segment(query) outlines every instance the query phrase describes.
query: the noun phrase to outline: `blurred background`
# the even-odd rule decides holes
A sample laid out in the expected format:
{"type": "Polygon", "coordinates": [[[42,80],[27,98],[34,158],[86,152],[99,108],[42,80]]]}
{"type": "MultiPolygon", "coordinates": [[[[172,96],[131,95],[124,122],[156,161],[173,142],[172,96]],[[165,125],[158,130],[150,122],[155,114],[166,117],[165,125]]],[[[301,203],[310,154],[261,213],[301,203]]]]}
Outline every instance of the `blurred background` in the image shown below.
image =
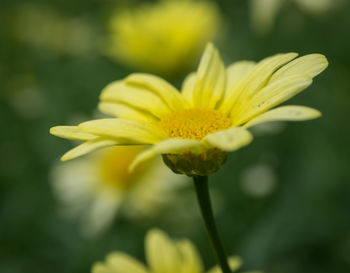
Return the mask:
{"type": "MultiPolygon", "coordinates": [[[[171,190],[174,198],[152,216],[130,217],[128,213],[118,213],[104,229],[91,235],[83,232],[86,222],[81,222],[79,212],[69,213],[70,205],[63,208],[62,191],[57,190],[57,181],[64,180],[57,169],[62,167],[58,157],[76,144],[49,135],[49,128],[56,125],[73,124],[101,116],[96,109],[101,89],[112,81],[120,79],[132,72],[140,71],[158,74],[179,88],[185,75],[195,70],[205,43],[209,40],[214,41],[227,65],[238,60],[258,60],[276,53],[293,51],[302,54],[321,53],[327,56],[330,64],[327,70],[315,79],[313,85],[288,103],[314,107],[324,113],[322,118],[309,122],[272,124],[254,129],[255,139],[251,145],[232,154],[222,169],[210,178],[218,227],[228,253],[240,255],[244,261],[243,270],[262,270],[267,273],[334,273],[350,272],[350,161],[349,128],[350,105],[350,1],[292,0],[242,0],[190,1],[177,6],[180,1],[165,3],[160,1],[84,0],[67,1],[59,0],[0,0],[0,119],[1,123],[0,146],[0,273],[89,272],[93,263],[104,258],[111,251],[120,249],[144,261],[144,234],[152,227],[158,227],[177,238],[188,237],[197,245],[207,269],[213,265],[214,261],[200,217],[191,183],[182,178],[181,185],[171,190]]],[[[80,178],[71,174],[71,185],[80,178]]],[[[72,187],[77,193],[84,182],[72,187]]]]}

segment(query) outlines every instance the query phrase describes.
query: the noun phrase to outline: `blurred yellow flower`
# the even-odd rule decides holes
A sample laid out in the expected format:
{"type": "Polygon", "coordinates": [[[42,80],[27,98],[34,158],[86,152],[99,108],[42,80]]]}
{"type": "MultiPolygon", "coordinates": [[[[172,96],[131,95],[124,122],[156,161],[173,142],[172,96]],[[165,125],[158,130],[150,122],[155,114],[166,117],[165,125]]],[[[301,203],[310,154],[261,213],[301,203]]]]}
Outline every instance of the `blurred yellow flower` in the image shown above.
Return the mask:
{"type": "Polygon", "coordinates": [[[312,83],[312,79],[327,67],[328,63],[325,57],[319,54],[312,54],[297,58],[297,53],[278,54],[256,63],[249,61],[236,62],[226,69],[217,50],[212,44],[208,44],[200,62],[197,72],[189,75],[183,84],[181,93],[170,84],[158,77],[146,74],[132,74],[125,79],[111,83],[102,91],[99,109],[119,118],[114,118],[94,120],[82,123],[77,126],[59,126],[51,128],[51,133],[60,137],[84,141],[84,143],[68,152],[62,158],[63,162],[104,146],[127,144],[133,145],[148,144],[152,146],[140,154],[131,165],[131,169],[140,163],[159,154],[163,155],[164,162],[175,172],[192,176],[207,175],[216,171],[225,161],[227,152],[235,151],[251,142],[252,137],[246,128],[265,122],[284,120],[299,121],[320,117],[319,111],[303,106],[283,106],[270,110],[272,108],[284,102],[305,89],[312,83]]]}
{"type": "MultiPolygon", "coordinates": [[[[267,33],[272,28],[278,13],[282,6],[288,2],[287,0],[251,0],[251,21],[253,29],[257,32],[263,34],[267,33]]],[[[316,14],[320,14],[324,13],[337,6],[343,1],[341,0],[291,0],[296,4],[302,9],[309,13],[316,14]]]]}
{"type": "Polygon", "coordinates": [[[53,168],[52,175],[52,182],[57,198],[62,203],[63,212],[69,216],[80,217],[82,222],[81,225],[83,233],[88,236],[96,235],[109,226],[116,215],[121,213],[132,218],[137,217],[141,218],[155,216],[165,204],[169,204],[174,198],[175,190],[181,186],[186,177],[176,175],[163,165],[159,157],[137,168],[132,173],[127,171],[130,164],[139,153],[145,149],[140,146],[120,146],[105,149],[97,153],[66,164],[59,164],[53,168]]]}
{"type": "Polygon", "coordinates": [[[149,3],[138,7],[133,10],[122,10],[115,13],[110,21],[110,35],[106,46],[107,54],[113,56],[118,60],[136,68],[164,75],[173,75],[189,68],[193,63],[203,49],[206,43],[214,38],[219,29],[221,18],[215,2],[197,0],[162,0],[155,3],[149,3]]]}
{"type": "MultiPolygon", "coordinates": [[[[145,243],[145,253],[148,265],[148,267],[132,257],[121,252],[113,252],[108,255],[104,263],[98,262],[93,265],[92,273],[174,273],[203,273],[204,271],[203,264],[196,248],[189,240],[185,239],[175,241],[170,238],[163,232],[157,229],[153,229],[147,233],[145,243]]],[[[241,258],[235,256],[229,259],[230,266],[232,271],[235,271],[240,268],[242,263],[241,258]]],[[[220,273],[221,271],[217,266],[208,271],[208,273],[220,273]]],[[[251,273],[258,273],[258,271],[250,272],[251,273]]]]}

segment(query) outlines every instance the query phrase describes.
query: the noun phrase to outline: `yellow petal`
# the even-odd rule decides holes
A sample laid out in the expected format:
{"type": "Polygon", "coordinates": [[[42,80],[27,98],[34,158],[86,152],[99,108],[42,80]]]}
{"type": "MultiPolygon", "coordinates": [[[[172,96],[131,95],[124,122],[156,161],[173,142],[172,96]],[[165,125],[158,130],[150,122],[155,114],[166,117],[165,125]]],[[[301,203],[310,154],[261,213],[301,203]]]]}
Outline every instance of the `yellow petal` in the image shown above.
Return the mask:
{"type": "Polygon", "coordinates": [[[119,144],[119,143],[113,140],[110,140],[99,138],[96,139],[87,141],[72,149],[65,153],[61,158],[62,161],[67,161],[81,156],[100,148],[102,148],[119,144]]]}
{"type": "Polygon", "coordinates": [[[92,267],[92,268],[91,272],[94,273],[114,273],[116,272],[111,272],[105,265],[99,262],[97,263],[95,263],[92,267]]]}
{"type": "Polygon", "coordinates": [[[51,128],[50,129],[50,134],[55,135],[55,136],[67,139],[83,141],[91,140],[96,138],[98,136],[84,132],[79,129],[78,126],[56,126],[51,128]]]}
{"type": "Polygon", "coordinates": [[[115,253],[112,253],[107,256],[106,263],[109,269],[110,269],[109,273],[131,273],[129,272],[136,273],[148,273],[148,271],[143,264],[142,264],[138,261],[132,257],[123,253],[117,252],[113,252],[115,253]]]}
{"type": "Polygon", "coordinates": [[[146,242],[146,257],[149,265],[151,269],[152,273],[179,273],[178,268],[181,261],[181,258],[179,254],[178,250],[174,244],[168,236],[163,232],[159,230],[154,229],[147,233],[146,242]]]}
{"type": "Polygon", "coordinates": [[[313,119],[320,117],[321,113],[317,110],[308,107],[302,106],[283,106],[276,108],[266,112],[260,115],[246,123],[243,127],[248,128],[261,123],[275,121],[299,121],[313,119]]]}
{"type": "Polygon", "coordinates": [[[150,91],[154,93],[162,99],[169,107],[172,111],[176,111],[180,110],[184,108],[185,102],[179,91],[174,87],[166,81],[156,76],[148,74],[138,73],[134,73],[127,77],[125,80],[126,83],[137,87],[138,86],[150,91]]]}
{"type": "Polygon", "coordinates": [[[121,118],[125,118],[130,119],[142,121],[155,122],[159,119],[147,112],[133,108],[125,104],[112,102],[100,102],[98,106],[99,110],[103,113],[121,118]]]}
{"type": "Polygon", "coordinates": [[[327,68],[328,62],[325,56],[320,54],[310,54],[298,58],[294,60],[282,67],[274,73],[269,81],[269,84],[273,82],[282,78],[290,76],[294,74],[305,74],[311,77],[315,77],[327,68]]]}
{"type": "Polygon", "coordinates": [[[298,74],[300,75],[294,75],[284,78],[283,78],[268,85],[264,88],[249,101],[245,101],[245,107],[239,112],[235,113],[235,116],[233,116],[233,125],[239,125],[248,121],[258,115],[270,109],[275,106],[284,102],[290,98],[294,96],[308,87],[312,83],[312,79],[306,75],[298,74]]]}
{"type": "Polygon", "coordinates": [[[158,143],[157,143],[150,148],[139,154],[129,168],[129,171],[132,171],[136,166],[145,161],[157,155],[169,153],[175,154],[184,152],[185,150],[189,150],[195,153],[199,152],[203,149],[203,145],[201,141],[190,139],[182,139],[170,138],[172,139],[167,139],[158,143]]]}
{"type": "Polygon", "coordinates": [[[231,127],[231,128],[213,133],[208,135],[204,138],[204,140],[207,144],[211,146],[216,147],[222,150],[231,152],[236,150],[248,144],[252,141],[252,135],[245,129],[241,127],[231,127]]]}
{"type": "Polygon", "coordinates": [[[226,71],[227,75],[227,84],[225,96],[230,96],[231,92],[244,77],[247,73],[251,72],[254,67],[255,67],[256,63],[251,61],[240,61],[235,63],[234,63],[228,67],[227,67],[226,71]]]}
{"type": "Polygon", "coordinates": [[[168,106],[160,97],[146,89],[140,86],[131,85],[127,84],[123,81],[115,81],[106,86],[102,91],[100,98],[101,101],[106,102],[114,102],[126,104],[127,106],[143,111],[150,113],[159,118],[161,118],[171,113],[172,111],[168,106]]]}
{"type": "MultiPolygon", "coordinates": [[[[231,269],[231,271],[235,271],[239,269],[242,265],[242,259],[238,256],[233,256],[228,258],[228,262],[231,269]]],[[[220,268],[217,266],[216,266],[207,272],[208,273],[222,273],[221,268],[220,268]]]]}
{"type": "Polygon", "coordinates": [[[193,244],[188,240],[182,240],[179,242],[177,242],[177,246],[179,250],[181,257],[182,257],[181,268],[179,269],[179,273],[202,273],[203,271],[203,265],[197,250],[193,244]]]}
{"type": "Polygon", "coordinates": [[[223,111],[227,113],[235,113],[240,106],[245,104],[246,101],[251,99],[253,95],[254,95],[264,87],[267,83],[272,74],[279,68],[290,61],[295,58],[299,54],[293,53],[289,53],[285,54],[278,54],[260,61],[254,68],[252,71],[247,74],[244,78],[231,92],[232,95],[226,99],[220,108],[223,111]]]}
{"type": "Polygon", "coordinates": [[[195,83],[196,83],[196,73],[190,73],[185,79],[182,86],[181,93],[182,95],[189,104],[190,106],[194,106],[193,96],[195,83]]]}
{"type": "Polygon", "coordinates": [[[219,101],[223,98],[225,90],[226,84],[226,75],[225,68],[217,49],[212,45],[214,44],[209,43],[206,48],[204,53],[201,59],[197,73],[196,80],[193,97],[195,107],[204,107],[215,108],[219,101]]]}
{"type": "Polygon", "coordinates": [[[164,139],[166,136],[164,132],[160,128],[154,124],[131,120],[119,118],[112,118],[110,119],[102,119],[89,121],[79,124],[80,129],[86,132],[117,139],[122,140],[124,144],[152,144],[164,139]]]}

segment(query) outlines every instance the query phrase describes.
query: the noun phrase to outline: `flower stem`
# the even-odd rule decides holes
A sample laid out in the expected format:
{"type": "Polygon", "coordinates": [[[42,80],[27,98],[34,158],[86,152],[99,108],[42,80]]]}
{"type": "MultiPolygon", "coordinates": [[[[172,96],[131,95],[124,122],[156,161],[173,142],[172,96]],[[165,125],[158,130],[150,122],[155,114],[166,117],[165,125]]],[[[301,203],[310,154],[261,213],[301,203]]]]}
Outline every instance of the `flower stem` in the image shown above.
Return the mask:
{"type": "Polygon", "coordinates": [[[223,247],[217,231],[212,209],[209,193],[208,182],[208,176],[194,176],[193,179],[195,187],[197,198],[200,208],[201,212],[206,228],[210,243],[217,261],[221,268],[223,273],[231,273],[223,247]]]}

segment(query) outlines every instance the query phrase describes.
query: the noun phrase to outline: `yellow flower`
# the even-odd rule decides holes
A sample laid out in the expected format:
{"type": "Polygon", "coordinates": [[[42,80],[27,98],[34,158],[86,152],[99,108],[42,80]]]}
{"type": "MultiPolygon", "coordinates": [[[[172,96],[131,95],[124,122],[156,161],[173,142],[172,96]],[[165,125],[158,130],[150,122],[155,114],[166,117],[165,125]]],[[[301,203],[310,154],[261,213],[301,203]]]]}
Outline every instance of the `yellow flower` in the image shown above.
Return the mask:
{"type": "MultiPolygon", "coordinates": [[[[263,34],[268,32],[272,27],[280,9],[288,1],[284,0],[251,0],[251,19],[253,28],[259,33],[263,34]]],[[[299,7],[307,12],[315,14],[319,14],[324,13],[334,7],[340,4],[343,0],[293,0],[299,7]]]]}
{"type": "Polygon", "coordinates": [[[100,119],[82,123],[77,126],[59,126],[51,128],[51,133],[60,137],[84,141],[84,143],[68,152],[62,158],[63,162],[104,146],[149,144],[151,147],[139,155],[130,168],[161,153],[165,162],[173,171],[191,176],[198,175],[207,175],[214,172],[225,162],[226,152],[234,151],[248,144],[253,138],[246,128],[260,123],[281,120],[305,120],[321,116],[319,111],[303,106],[283,106],[270,110],[307,88],[312,82],[312,78],[325,69],[328,64],[326,58],[319,54],[312,54],[297,58],[297,53],[278,54],[256,63],[248,61],[240,61],[225,68],[217,50],[212,44],[208,44],[200,62],[197,72],[189,75],[183,83],[181,93],[174,87],[160,78],[147,74],[132,74],[125,79],[111,83],[102,92],[99,108],[103,112],[111,114],[119,118],[100,119]]]}
{"type": "MultiPolygon", "coordinates": [[[[130,256],[121,252],[113,252],[108,255],[104,263],[99,262],[94,264],[92,269],[92,273],[174,273],[203,273],[204,271],[201,259],[195,246],[188,240],[184,239],[176,241],[171,239],[163,232],[157,229],[153,229],[147,233],[145,244],[145,253],[149,268],[137,260],[130,256]]],[[[242,262],[240,258],[234,255],[229,261],[232,271],[235,271],[240,268],[242,262]]],[[[208,271],[208,273],[220,273],[221,271],[217,266],[208,271]]],[[[254,273],[258,273],[256,270],[254,273]]]]}
{"type": "Polygon", "coordinates": [[[52,182],[57,198],[62,203],[63,212],[69,216],[80,217],[81,221],[82,232],[88,236],[93,236],[98,234],[108,227],[116,215],[123,214],[132,218],[139,217],[148,217],[155,216],[164,205],[169,204],[174,198],[175,191],[184,181],[184,177],[173,174],[170,170],[163,165],[159,157],[137,168],[132,172],[128,173],[128,168],[130,164],[137,155],[144,150],[144,147],[138,146],[125,146],[123,147],[115,147],[109,148],[84,158],[64,164],[60,164],[54,167],[52,173],[52,182]]]}
{"type": "Polygon", "coordinates": [[[182,0],[164,0],[151,4],[145,4],[133,10],[121,10],[114,14],[110,21],[110,34],[106,47],[107,53],[118,60],[136,68],[154,72],[163,75],[168,75],[177,73],[190,67],[203,49],[206,43],[214,38],[220,26],[220,15],[217,7],[214,2],[204,1],[182,0]]]}

